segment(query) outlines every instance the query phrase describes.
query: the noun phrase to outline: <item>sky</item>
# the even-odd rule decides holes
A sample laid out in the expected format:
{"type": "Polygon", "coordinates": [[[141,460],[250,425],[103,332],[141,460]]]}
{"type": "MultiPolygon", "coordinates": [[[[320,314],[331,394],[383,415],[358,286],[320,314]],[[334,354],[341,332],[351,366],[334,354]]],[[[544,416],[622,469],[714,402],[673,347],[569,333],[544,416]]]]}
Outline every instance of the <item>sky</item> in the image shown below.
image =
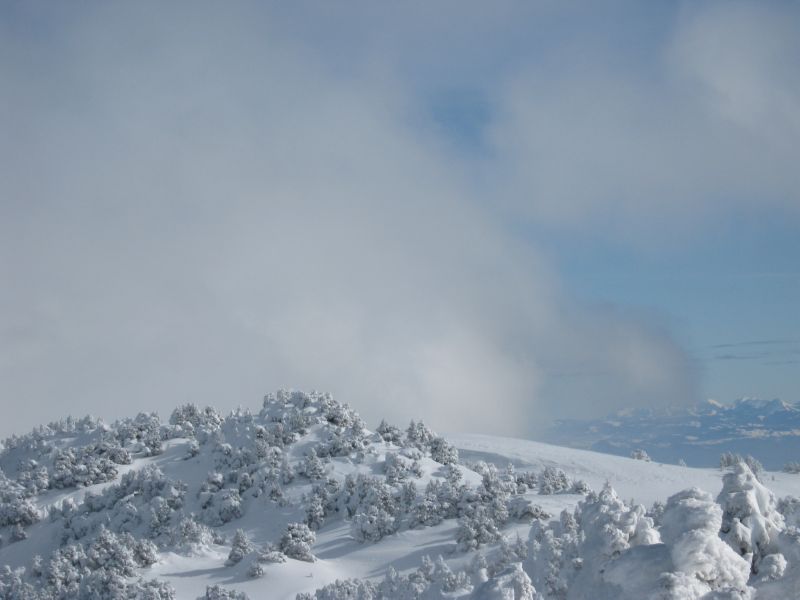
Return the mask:
{"type": "Polygon", "coordinates": [[[0,4],[0,368],[1,436],[70,414],[117,418],[157,410],[165,418],[177,403],[258,408],[261,396],[280,387],[323,390],[352,405],[374,426],[383,417],[400,424],[420,417],[437,429],[534,437],[555,418],[597,417],[625,407],[653,407],[750,396],[800,401],[800,70],[800,6],[790,2],[455,2],[135,3],[10,1],[0,4]]]}

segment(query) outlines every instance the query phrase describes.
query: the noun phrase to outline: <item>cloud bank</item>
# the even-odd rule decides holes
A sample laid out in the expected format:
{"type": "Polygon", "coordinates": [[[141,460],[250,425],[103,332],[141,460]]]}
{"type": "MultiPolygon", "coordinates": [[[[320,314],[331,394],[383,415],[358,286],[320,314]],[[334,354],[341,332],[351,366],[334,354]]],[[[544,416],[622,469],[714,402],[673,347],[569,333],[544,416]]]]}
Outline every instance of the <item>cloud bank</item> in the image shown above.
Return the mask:
{"type": "Polygon", "coordinates": [[[698,370],[660,318],[584,304],[562,288],[556,268],[528,233],[528,225],[552,227],[569,237],[589,228],[638,239],[667,220],[671,232],[733,204],[764,203],[789,212],[797,209],[798,176],[788,149],[798,136],[798,79],[785,57],[798,49],[784,15],[754,7],[687,9],[675,15],[643,60],[656,74],[630,65],[570,7],[506,4],[490,12],[460,3],[431,10],[423,20],[409,7],[393,15],[364,4],[333,13],[329,7],[198,4],[105,6],[99,3],[75,6],[19,5],[5,13],[0,38],[0,72],[5,90],[0,110],[0,275],[8,284],[0,295],[0,397],[6,413],[4,435],[65,412],[120,416],[138,410],[166,410],[185,400],[231,408],[280,386],[327,389],[356,407],[371,422],[422,416],[436,428],[527,435],[554,417],[599,415],[623,406],[689,402],[696,399],[698,370]],[[463,98],[467,86],[484,105],[480,122],[442,126],[442,114],[430,109],[442,98],[463,98]],[[577,20],[579,30],[548,38],[544,32],[577,20]],[[471,126],[471,149],[451,139],[471,126]]]}

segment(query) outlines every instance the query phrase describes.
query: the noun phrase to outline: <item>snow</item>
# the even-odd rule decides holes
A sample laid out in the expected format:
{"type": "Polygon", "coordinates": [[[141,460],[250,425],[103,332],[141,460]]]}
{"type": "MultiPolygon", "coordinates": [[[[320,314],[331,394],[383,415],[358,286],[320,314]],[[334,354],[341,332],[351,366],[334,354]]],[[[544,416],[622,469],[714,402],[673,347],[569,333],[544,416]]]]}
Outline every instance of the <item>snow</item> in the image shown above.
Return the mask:
{"type": "MultiPolygon", "coordinates": [[[[561,469],[573,478],[585,480],[594,489],[600,489],[608,481],[621,497],[627,500],[631,499],[648,506],[657,500],[665,501],[667,497],[679,490],[691,487],[712,491],[721,489],[724,472],[718,468],[694,468],[655,462],[649,462],[584,450],[563,447],[534,441],[511,438],[503,438],[478,434],[460,434],[452,433],[445,436],[458,448],[461,459],[467,461],[483,460],[501,467],[511,462],[516,468],[540,471],[549,466],[561,469]]],[[[779,497],[798,494],[800,490],[800,476],[780,472],[767,472],[764,477],[772,491],[779,497]]]]}
{"type": "MultiPolygon", "coordinates": [[[[160,425],[162,440],[154,442],[151,417],[109,426],[87,424],[79,434],[47,433],[33,445],[28,438],[0,454],[8,489],[14,489],[17,466],[32,458],[47,466],[49,439],[55,448],[83,447],[136,426],[148,443],[122,437],[131,454],[130,464],[115,464],[115,478],[84,487],[40,490],[31,496],[43,519],[24,528],[27,539],[11,543],[11,525],[1,528],[0,564],[28,569],[19,579],[43,587],[32,566],[36,554],[47,560],[63,541],[87,547],[103,534],[112,553],[116,533],[156,542],[156,563],[135,569],[144,578],[169,583],[176,598],[204,598],[207,587],[217,585],[258,598],[291,599],[329,585],[326,598],[349,585],[364,597],[417,597],[415,590],[427,598],[591,598],[596,599],[699,598],[718,593],[733,597],[798,598],[800,563],[799,501],[779,499],[800,495],[800,475],[766,471],[757,476],[741,462],[731,470],[677,466],[518,439],[475,434],[449,434],[443,440],[417,423],[404,443],[398,430],[384,429],[388,441],[364,428],[355,414],[323,395],[278,394],[257,416],[241,410],[228,417],[186,409],[169,425],[160,425]],[[411,508],[402,508],[402,489],[409,481],[416,485],[416,503],[431,489],[431,510],[441,512],[427,524],[414,522],[411,508]],[[175,529],[181,519],[191,518],[195,538],[178,541],[175,529]],[[313,494],[319,512],[310,532],[304,524],[313,494]],[[367,495],[360,499],[344,494],[347,484],[367,495]],[[363,584],[336,584],[336,580],[364,580],[363,584]],[[287,529],[295,532],[292,544],[285,543],[287,529]],[[312,553],[293,550],[295,542],[312,553]],[[149,456],[157,445],[162,453],[149,456]]],[[[9,586],[18,584],[10,572],[0,577],[0,599],[14,597],[9,586]]]]}

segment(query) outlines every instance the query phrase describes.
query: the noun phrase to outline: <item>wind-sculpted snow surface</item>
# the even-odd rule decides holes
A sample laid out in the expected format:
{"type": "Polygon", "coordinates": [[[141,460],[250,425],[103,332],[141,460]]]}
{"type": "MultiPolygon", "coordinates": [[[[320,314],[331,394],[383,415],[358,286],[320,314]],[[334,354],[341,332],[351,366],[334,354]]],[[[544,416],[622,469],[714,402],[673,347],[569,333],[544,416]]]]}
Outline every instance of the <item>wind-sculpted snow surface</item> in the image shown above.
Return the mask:
{"type": "Polygon", "coordinates": [[[281,391],[266,397],[259,413],[240,409],[224,417],[211,408],[182,405],[164,423],[154,414],[144,414],[108,425],[94,418],[62,420],[5,441],[0,457],[0,565],[0,599],[124,598],[137,599],[203,598],[400,599],[467,598],[503,599],[798,598],[800,498],[800,477],[763,472],[757,478],[747,465],[734,461],[728,472],[699,470],[486,437],[477,445],[464,438],[445,440],[416,419],[405,430],[382,421],[373,434],[354,411],[325,394],[281,391]],[[649,507],[625,499],[635,489],[639,497],[663,500],[649,507]],[[718,496],[696,488],[680,490],[695,481],[718,496]],[[767,489],[774,484],[783,498],[767,489]]]}

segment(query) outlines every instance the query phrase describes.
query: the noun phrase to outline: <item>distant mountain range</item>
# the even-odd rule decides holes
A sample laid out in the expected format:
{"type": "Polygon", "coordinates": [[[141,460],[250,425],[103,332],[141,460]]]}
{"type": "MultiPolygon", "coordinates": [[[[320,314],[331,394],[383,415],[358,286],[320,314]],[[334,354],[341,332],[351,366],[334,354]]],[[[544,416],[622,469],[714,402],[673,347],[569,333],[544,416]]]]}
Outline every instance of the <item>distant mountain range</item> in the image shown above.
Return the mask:
{"type": "Polygon", "coordinates": [[[632,409],[620,411],[606,418],[594,420],[560,420],[545,435],[544,441],[567,446],[626,456],[638,449],[644,449],[653,461],[675,463],[684,460],[688,466],[705,467],[718,465],[721,453],[728,452],[755,456],[767,469],[779,470],[788,462],[800,461],[800,404],[786,402],[778,399],[770,400],[743,398],[729,405],[710,400],[691,407],[656,409],[632,409]]]}

